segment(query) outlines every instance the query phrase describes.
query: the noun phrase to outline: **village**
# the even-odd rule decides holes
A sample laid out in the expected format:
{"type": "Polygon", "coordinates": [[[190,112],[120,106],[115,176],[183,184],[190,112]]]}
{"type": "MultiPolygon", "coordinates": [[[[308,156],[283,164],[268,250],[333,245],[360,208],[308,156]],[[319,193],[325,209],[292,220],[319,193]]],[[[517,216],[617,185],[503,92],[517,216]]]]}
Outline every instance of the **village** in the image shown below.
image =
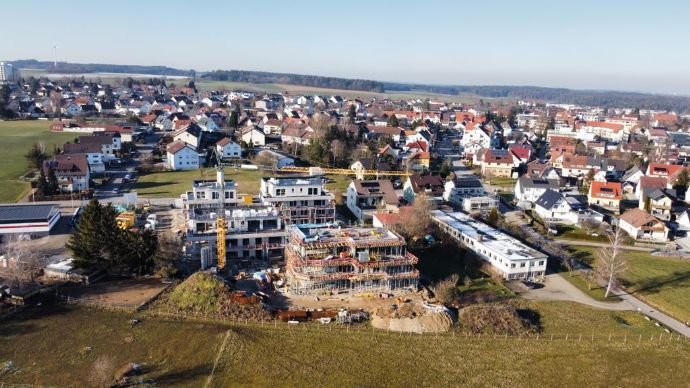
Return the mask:
{"type": "Polygon", "coordinates": [[[23,177],[31,186],[18,203],[0,204],[0,301],[3,311],[44,303],[51,294],[61,301],[196,315],[203,312],[219,319],[275,320],[291,324],[355,324],[368,320],[377,329],[417,333],[450,331],[467,306],[513,298],[551,300],[555,291],[589,306],[599,305],[587,292],[600,289],[631,304],[624,308],[644,315],[668,333],[690,335],[685,316],[667,314],[626,293],[619,269],[602,269],[568,249],[571,244],[603,249],[613,263],[628,249],[687,260],[690,255],[690,197],[685,198],[690,181],[690,115],[630,107],[608,108],[522,100],[511,102],[486,99],[467,104],[436,99],[393,99],[197,88],[196,81],[123,78],[112,84],[77,78],[24,78],[10,63],[0,63],[5,77],[0,98],[7,123],[32,121],[53,134],[71,139],[50,149],[39,139],[24,151],[29,172],[23,177]],[[209,310],[184,298],[220,288],[224,296],[209,310]],[[581,272],[580,284],[558,272],[581,272]],[[558,286],[553,275],[567,280],[558,286]]]}

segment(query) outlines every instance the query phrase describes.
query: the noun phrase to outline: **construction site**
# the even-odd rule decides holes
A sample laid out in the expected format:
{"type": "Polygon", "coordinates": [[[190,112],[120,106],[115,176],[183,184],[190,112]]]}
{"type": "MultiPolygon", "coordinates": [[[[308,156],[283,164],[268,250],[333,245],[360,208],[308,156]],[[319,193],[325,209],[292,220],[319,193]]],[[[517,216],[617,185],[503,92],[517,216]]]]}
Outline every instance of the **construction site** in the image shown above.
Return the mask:
{"type": "Polygon", "coordinates": [[[341,227],[334,224],[305,224],[290,226],[288,233],[288,240],[285,252],[286,258],[287,292],[296,295],[336,294],[346,292],[358,294],[367,293],[388,292],[406,289],[416,289],[420,273],[414,268],[419,258],[406,251],[406,241],[399,235],[384,228],[348,227],[341,227]]]}

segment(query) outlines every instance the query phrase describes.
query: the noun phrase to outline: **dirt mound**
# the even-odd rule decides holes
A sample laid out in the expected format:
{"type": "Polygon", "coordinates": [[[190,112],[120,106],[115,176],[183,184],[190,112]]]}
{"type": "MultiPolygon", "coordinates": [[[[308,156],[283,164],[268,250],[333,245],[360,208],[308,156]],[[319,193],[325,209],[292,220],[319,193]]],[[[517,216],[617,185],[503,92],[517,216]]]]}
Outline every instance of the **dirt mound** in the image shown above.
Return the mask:
{"type": "Polygon", "coordinates": [[[168,295],[163,303],[166,308],[186,314],[221,318],[259,320],[271,320],[271,315],[260,304],[258,298],[252,297],[239,297],[237,293],[233,293],[221,279],[211,273],[199,272],[194,274],[180,284],[168,295]]]}
{"type": "Polygon", "coordinates": [[[511,306],[501,305],[474,305],[460,309],[459,318],[460,325],[475,333],[489,334],[524,335],[536,332],[537,328],[534,324],[527,319],[522,317],[517,309],[511,306]]]}
{"type": "Polygon", "coordinates": [[[377,309],[374,313],[371,320],[373,326],[380,329],[394,331],[419,333],[430,332],[443,332],[449,330],[453,323],[453,318],[451,314],[445,307],[433,305],[408,303],[398,305],[393,305],[377,309]]]}

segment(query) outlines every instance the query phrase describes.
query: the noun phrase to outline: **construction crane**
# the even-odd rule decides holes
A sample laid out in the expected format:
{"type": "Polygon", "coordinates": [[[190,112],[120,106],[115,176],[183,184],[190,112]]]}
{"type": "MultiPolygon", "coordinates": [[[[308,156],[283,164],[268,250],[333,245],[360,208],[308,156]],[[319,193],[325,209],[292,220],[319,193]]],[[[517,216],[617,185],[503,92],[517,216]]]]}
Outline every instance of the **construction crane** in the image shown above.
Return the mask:
{"type": "Polygon", "coordinates": [[[351,169],[335,168],[307,167],[294,167],[290,166],[288,167],[283,167],[277,170],[278,172],[299,173],[305,173],[311,175],[321,175],[325,174],[344,175],[350,175],[354,174],[358,180],[363,180],[365,176],[377,176],[377,180],[379,176],[409,176],[413,174],[405,171],[368,170],[361,167],[355,167],[351,169]]]}
{"type": "Polygon", "coordinates": [[[216,243],[217,253],[217,268],[220,272],[226,265],[226,228],[224,199],[225,195],[224,184],[225,184],[224,173],[222,162],[222,158],[219,152],[215,151],[215,153],[217,164],[216,168],[217,172],[216,176],[217,182],[220,186],[219,201],[219,207],[216,218],[216,235],[217,239],[216,243]]]}

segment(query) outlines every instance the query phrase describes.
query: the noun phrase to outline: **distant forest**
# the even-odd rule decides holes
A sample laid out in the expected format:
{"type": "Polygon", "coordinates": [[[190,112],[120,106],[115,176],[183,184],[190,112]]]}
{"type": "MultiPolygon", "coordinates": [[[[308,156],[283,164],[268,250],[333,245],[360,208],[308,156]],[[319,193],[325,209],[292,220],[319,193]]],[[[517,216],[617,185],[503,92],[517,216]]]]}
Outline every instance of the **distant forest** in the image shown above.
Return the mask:
{"type": "MultiPolygon", "coordinates": [[[[367,80],[294,74],[236,70],[218,70],[202,74],[201,78],[209,80],[254,83],[275,83],[345,90],[377,92],[426,92],[450,95],[468,94],[490,98],[507,98],[522,99],[589,106],[638,108],[647,109],[672,110],[681,113],[690,112],[690,96],[674,96],[670,95],[612,91],[582,90],[528,86],[460,86],[395,83],[367,80]]],[[[19,68],[41,69],[58,73],[90,73],[99,72],[145,74],[164,76],[188,76],[193,77],[197,75],[194,70],[183,70],[162,66],[118,65],[108,64],[81,64],[58,62],[57,68],[53,66],[53,62],[30,59],[11,61],[19,68]]]]}
{"type": "Polygon", "coordinates": [[[530,86],[454,86],[390,83],[383,83],[387,92],[397,92],[420,91],[449,95],[468,94],[476,95],[480,97],[525,99],[556,103],[572,104],[586,106],[599,106],[607,108],[617,107],[622,108],[637,108],[667,110],[672,110],[680,113],[690,111],[690,97],[615,91],[579,90],[530,86]]]}
{"type": "Polygon", "coordinates": [[[382,93],[385,91],[383,83],[377,81],[357,79],[349,79],[332,77],[279,73],[251,71],[231,70],[217,70],[202,75],[202,78],[217,81],[225,81],[255,83],[271,83],[297,85],[324,88],[376,92],[382,93]]]}
{"type": "Polygon", "coordinates": [[[112,73],[121,73],[144,74],[167,76],[195,76],[195,70],[183,70],[162,66],[123,65],[107,64],[82,64],[62,62],[57,62],[57,67],[54,66],[54,62],[50,61],[40,61],[32,59],[26,60],[16,60],[11,62],[18,68],[39,69],[54,73],[74,74],[81,73],[93,73],[97,72],[112,73]]]}

